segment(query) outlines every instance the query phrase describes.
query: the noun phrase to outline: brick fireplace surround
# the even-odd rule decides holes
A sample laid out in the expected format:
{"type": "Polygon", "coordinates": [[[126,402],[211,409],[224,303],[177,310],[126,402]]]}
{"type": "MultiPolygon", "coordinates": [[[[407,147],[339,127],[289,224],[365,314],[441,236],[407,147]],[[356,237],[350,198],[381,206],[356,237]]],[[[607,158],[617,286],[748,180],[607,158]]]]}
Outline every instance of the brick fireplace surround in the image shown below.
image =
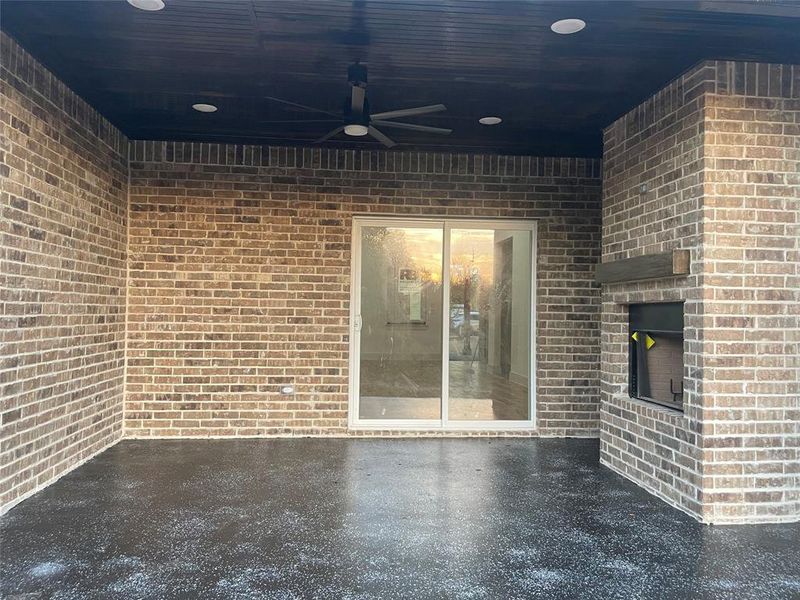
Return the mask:
{"type": "Polygon", "coordinates": [[[527,435],[601,437],[601,462],[705,522],[797,520],[800,516],[800,435],[798,431],[798,286],[798,194],[800,159],[800,67],[711,61],[694,68],[605,130],[605,160],[305,149],[129,140],[5,35],[1,33],[0,126],[2,329],[0,333],[0,505],[4,510],[124,437],[346,435],[350,234],[353,214],[435,215],[525,218],[538,220],[537,307],[537,429],[527,435]],[[684,414],[627,397],[627,303],[686,299],[684,414]],[[595,264],[675,248],[692,250],[690,276],[600,287],[592,282],[595,264]],[[296,385],[291,402],[277,393],[285,381],[296,385]]]}
{"type": "Polygon", "coordinates": [[[602,262],[681,248],[691,250],[691,274],[685,277],[608,285],[603,288],[601,338],[601,462],[707,523],[797,520],[800,515],[800,230],[800,67],[719,61],[704,63],[689,71],[607,128],[604,137],[602,262]],[[628,304],[684,300],[684,414],[628,397],[628,304]]]}

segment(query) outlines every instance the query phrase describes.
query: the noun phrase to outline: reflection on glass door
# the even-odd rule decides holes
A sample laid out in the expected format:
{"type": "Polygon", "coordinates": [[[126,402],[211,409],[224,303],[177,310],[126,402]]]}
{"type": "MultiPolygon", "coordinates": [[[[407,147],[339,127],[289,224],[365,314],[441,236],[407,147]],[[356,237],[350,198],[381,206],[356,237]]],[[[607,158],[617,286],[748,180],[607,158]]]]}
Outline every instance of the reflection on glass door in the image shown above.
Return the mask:
{"type": "Polygon", "coordinates": [[[442,375],[442,258],[443,227],[394,227],[366,226],[361,228],[360,312],[361,316],[359,371],[359,418],[364,419],[404,419],[437,420],[441,419],[442,375]]]}
{"type": "Polygon", "coordinates": [[[354,426],[389,427],[532,427],[532,305],[534,229],[530,223],[475,221],[422,221],[361,218],[356,220],[355,268],[351,419],[354,426]]]}
{"type": "Polygon", "coordinates": [[[530,331],[531,309],[531,253],[532,235],[530,230],[497,229],[488,228],[454,228],[449,231],[449,302],[448,419],[456,421],[525,421],[529,419],[530,331]]]}

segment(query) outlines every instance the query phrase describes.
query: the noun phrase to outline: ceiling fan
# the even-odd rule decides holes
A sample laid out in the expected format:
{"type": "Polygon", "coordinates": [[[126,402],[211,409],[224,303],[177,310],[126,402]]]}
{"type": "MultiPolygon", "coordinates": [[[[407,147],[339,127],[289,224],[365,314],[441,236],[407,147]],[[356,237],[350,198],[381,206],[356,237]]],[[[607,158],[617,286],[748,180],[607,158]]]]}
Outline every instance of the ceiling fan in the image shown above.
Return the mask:
{"type": "MultiPolygon", "coordinates": [[[[397,144],[375,126],[446,135],[451,133],[452,129],[433,127],[394,121],[392,119],[428,114],[447,110],[445,104],[438,104],[371,114],[366,92],[367,80],[367,67],[357,62],[348,66],[348,82],[351,87],[350,97],[345,99],[342,115],[269,96],[266,99],[314,112],[331,115],[341,119],[342,124],[314,142],[321,143],[343,132],[347,135],[357,137],[369,135],[387,147],[392,147],[397,144]]],[[[297,120],[296,122],[321,122],[318,120],[297,120]]]]}

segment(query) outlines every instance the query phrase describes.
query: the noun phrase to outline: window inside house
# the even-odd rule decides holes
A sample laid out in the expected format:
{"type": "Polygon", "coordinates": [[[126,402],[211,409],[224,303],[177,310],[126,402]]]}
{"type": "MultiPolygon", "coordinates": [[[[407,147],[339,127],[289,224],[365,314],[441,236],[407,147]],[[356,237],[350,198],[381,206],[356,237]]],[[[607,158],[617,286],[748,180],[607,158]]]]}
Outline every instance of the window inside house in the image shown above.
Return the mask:
{"type": "Polygon", "coordinates": [[[629,396],[683,411],[684,388],[683,329],[683,302],[635,304],[630,306],[629,349],[630,372],[629,385],[629,396]]]}

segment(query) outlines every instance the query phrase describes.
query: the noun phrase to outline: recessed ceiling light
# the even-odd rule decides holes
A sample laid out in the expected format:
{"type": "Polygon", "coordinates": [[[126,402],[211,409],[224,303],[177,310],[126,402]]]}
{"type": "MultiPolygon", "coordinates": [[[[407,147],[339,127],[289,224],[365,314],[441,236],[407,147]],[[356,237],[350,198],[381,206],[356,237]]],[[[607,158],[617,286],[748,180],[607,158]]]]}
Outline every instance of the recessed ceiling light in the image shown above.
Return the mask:
{"type": "Polygon", "coordinates": [[[479,119],[479,123],[485,125],[496,125],[502,122],[502,118],[495,116],[486,116],[479,119]]]}
{"type": "Polygon", "coordinates": [[[208,113],[212,113],[218,110],[217,106],[211,104],[203,103],[196,103],[192,105],[193,109],[199,112],[208,113]]]}
{"type": "Polygon", "coordinates": [[[360,124],[347,124],[344,129],[345,134],[352,136],[362,136],[367,135],[368,131],[368,127],[360,124]]]}
{"type": "Polygon", "coordinates": [[[162,10],[165,6],[164,0],[126,0],[130,5],[138,9],[146,11],[157,11],[162,10]]]}
{"type": "Polygon", "coordinates": [[[586,27],[586,23],[580,19],[563,19],[555,22],[551,25],[551,30],[558,34],[573,34],[582,30],[586,27]]]}

